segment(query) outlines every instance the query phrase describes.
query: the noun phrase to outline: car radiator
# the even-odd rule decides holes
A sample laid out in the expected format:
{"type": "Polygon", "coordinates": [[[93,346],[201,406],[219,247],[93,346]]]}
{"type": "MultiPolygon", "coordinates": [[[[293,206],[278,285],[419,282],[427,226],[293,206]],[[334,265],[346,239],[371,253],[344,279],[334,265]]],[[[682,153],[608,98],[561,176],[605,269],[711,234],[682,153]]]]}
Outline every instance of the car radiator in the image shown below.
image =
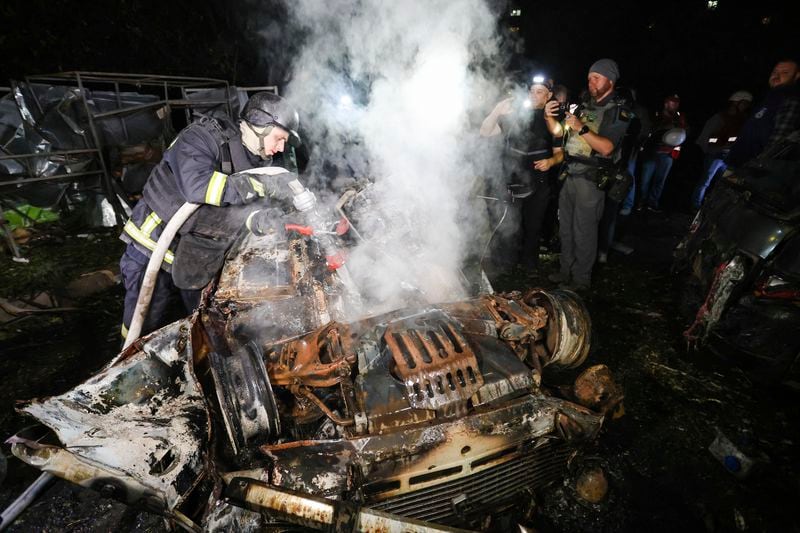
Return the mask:
{"type": "Polygon", "coordinates": [[[474,514],[481,514],[492,508],[499,510],[504,503],[510,503],[521,491],[541,488],[563,477],[566,472],[566,462],[574,449],[557,440],[550,440],[539,446],[522,452],[517,448],[474,461],[471,466],[472,474],[413,491],[378,502],[366,504],[371,508],[411,518],[445,524],[456,524],[474,514]]]}

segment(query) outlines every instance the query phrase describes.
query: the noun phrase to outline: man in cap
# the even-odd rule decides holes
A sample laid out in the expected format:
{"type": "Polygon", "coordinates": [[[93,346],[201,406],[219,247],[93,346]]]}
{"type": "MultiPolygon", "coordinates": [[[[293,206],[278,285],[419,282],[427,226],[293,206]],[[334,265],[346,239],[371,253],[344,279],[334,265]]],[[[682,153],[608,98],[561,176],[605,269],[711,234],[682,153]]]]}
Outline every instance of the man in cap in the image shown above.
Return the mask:
{"type": "Polygon", "coordinates": [[[704,167],[702,177],[692,195],[692,205],[695,209],[699,209],[707,190],[716,175],[722,173],[726,168],[725,160],[743,125],[754,97],[749,92],[741,90],[735,92],[729,97],[726,108],[712,116],[706,123],[696,142],[704,153],[704,167]]]}
{"type": "Polygon", "coordinates": [[[800,66],[795,59],[784,59],[777,62],[772,71],[768,80],[770,91],[762,102],[755,108],[755,112],[745,123],[726,160],[727,165],[735,167],[742,165],[766,152],[768,153],[772,147],[777,145],[790,134],[800,128],[800,98],[797,81],[800,77],[800,66]]]}
{"type": "Polygon", "coordinates": [[[606,177],[617,174],[619,158],[618,146],[626,131],[631,119],[631,113],[624,100],[616,97],[615,85],[620,75],[616,62],[610,59],[600,59],[591,66],[588,75],[588,100],[577,108],[574,113],[567,113],[565,120],[568,131],[565,149],[567,156],[566,168],[562,176],[565,180],[559,198],[559,213],[561,248],[560,272],[550,277],[552,281],[561,282],[562,287],[580,290],[590,287],[592,269],[597,255],[598,227],[604,208],[605,192],[601,187],[607,182],[606,177]]]}
{"type": "Polygon", "coordinates": [[[235,125],[229,120],[204,117],[183,129],[165,152],[162,160],[152,171],[144,188],[142,198],[135,207],[120,237],[128,245],[120,261],[121,274],[126,291],[122,331],[124,338],[131,322],[148,261],[165,226],[183,204],[189,202],[203,205],[184,225],[171,244],[161,265],[142,332],[146,333],[163,325],[172,300],[179,293],[185,307],[189,311],[198,305],[201,286],[183,286],[175,281],[180,273],[185,278],[211,280],[236,232],[222,222],[227,218],[236,218],[234,224],[241,228],[244,221],[235,207],[273,196],[288,195],[284,182],[288,183],[295,175],[286,171],[272,175],[248,173],[253,168],[270,166],[274,155],[282,152],[298,124],[298,114],[285,100],[271,93],[261,92],[253,95],[243,107],[240,121],[235,125]]]}
{"type": "Polygon", "coordinates": [[[512,235],[510,241],[503,243],[504,250],[494,250],[503,258],[493,257],[494,262],[504,259],[507,267],[512,267],[519,261],[524,268],[536,271],[539,266],[539,241],[542,223],[550,193],[550,186],[548,180],[549,170],[563,161],[562,130],[556,119],[558,111],[558,101],[552,101],[552,81],[541,74],[533,77],[526,99],[517,101],[512,97],[499,102],[483,122],[480,132],[483,137],[492,137],[503,134],[504,139],[504,173],[514,195],[521,196],[518,210],[514,208],[508,222],[512,235]],[[522,232],[519,231],[520,217],[522,232]]]}

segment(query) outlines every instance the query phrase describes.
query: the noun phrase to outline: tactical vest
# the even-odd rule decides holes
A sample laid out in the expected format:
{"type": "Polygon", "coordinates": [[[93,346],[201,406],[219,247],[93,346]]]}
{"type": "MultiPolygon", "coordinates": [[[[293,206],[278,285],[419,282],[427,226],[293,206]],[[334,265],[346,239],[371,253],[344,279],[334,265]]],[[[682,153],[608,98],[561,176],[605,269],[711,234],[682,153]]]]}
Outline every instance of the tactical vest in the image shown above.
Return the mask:
{"type": "Polygon", "coordinates": [[[546,176],[546,172],[537,171],[532,165],[537,161],[553,157],[553,138],[548,128],[544,117],[543,110],[524,110],[511,116],[502,117],[501,128],[506,133],[505,156],[508,172],[523,182],[529,181],[531,177],[546,176]]]}
{"type": "MultiPolygon", "coordinates": [[[[607,167],[619,161],[619,141],[610,157],[604,157],[592,149],[586,140],[576,132],[569,135],[565,144],[565,150],[569,174],[594,174],[597,167],[607,167]]],[[[592,100],[579,106],[575,114],[594,134],[603,135],[600,131],[604,124],[616,122],[626,112],[629,121],[632,113],[621,101],[612,96],[606,104],[599,106],[592,100]]]]}

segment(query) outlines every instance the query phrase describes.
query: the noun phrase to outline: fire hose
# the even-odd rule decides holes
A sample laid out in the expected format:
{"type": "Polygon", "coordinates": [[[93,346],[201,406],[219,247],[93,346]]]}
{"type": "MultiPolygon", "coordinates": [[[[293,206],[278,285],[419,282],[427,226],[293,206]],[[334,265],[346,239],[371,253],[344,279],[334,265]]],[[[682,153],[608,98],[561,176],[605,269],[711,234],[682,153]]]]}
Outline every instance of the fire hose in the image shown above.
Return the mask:
{"type": "MultiPolygon", "coordinates": [[[[201,204],[186,202],[178,210],[168,223],[159,238],[147,265],[129,330],[122,351],[111,361],[110,366],[118,361],[122,354],[140,335],[144,321],[147,314],[161,264],[174,237],[189,217],[199,208],[201,204]]],[[[19,497],[0,514],[0,532],[14,521],[36,498],[55,476],[46,471],[38,477],[19,497]]],[[[289,183],[289,187],[296,199],[303,195],[307,197],[310,193],[297,179],[289,183]]],[[[308,211],[313,209],[313,204],[309,207],[295,203],[295,207],[302,211],[308,211]]],[[[350,281],[346,270],[339,273],[345,275],[350,281]]],[[[266,167],[274,172],[276,167],[266,167]]],[[[285,172],[284,168],[279,170],[285,172]]]]}
{"type": "MultiPolygon", "coordinates": [[[[187,203],[183,204],[169,222],[160,236],[154,249],[147,266],[138,298],[126,339],[123,347],[123,351],[139,337],[145,318],[147,314],[161,264],[171,242],[175,235],[189,217],[199,208],[201,204],[187,203]]],[[[288,184],[296,198],[307,191],[298,180],[294,180],[288,184]]]]}
{"type": "Polygon", "coordinates": [[[38,477],[19,497],[0,514],[0,532],[8,526],[33,502],[40,492],[46,488],[49,483],[55,476],[47,471],[38,477]]]}
{"type": "MultiPolygon", "coordinates": [[[[328,259],[328,266],[336,272],[347,292],[347,296],[353,306],[357,309],[361,309],[363,305],[360,294],[347,266],[346,266],[342,255],[333,242],[332,235],[342,235],[340,231],[323,231],[319,229],[325,227],[325,223],[315,209],[315,202],[307,202],[298,203],[298,199],[304,198],[309,192],[297,179],[287,183],[294,196],[295,200],[294,204],[296,209],[303,214],[307,226],[287,225],[285,229],[297,231],[304,235],[312,234],[316,235],[328,259]],[[310,231],[305,230],[310,227],[310,231]]],[[[346,228],[350,228],[349,222],[346,228]]]]}
{"type": "MultiPolygon", "coordinates": [[[[483,249],[479,262],[480,268],[483,269],[483,263],[486,256],[489,250],[489,247],[495,235],[503,223],[508,213],[509,206],[507,202],[504,202],[504,210],[500,219],[497,224],[494,228],[489,237],[483,249]]],[[[503,202],[498,198],[478,195],[477,197],[482,199],[503,202]]]]}
{"type": "Polygon", "coordinates": [[[168,223],[160,236],[148,262],[127,336],[123,347],[123,351],[135,341],[140,335],[156,283],[158,271],[170,244],[178,231],[189,217],[199,208],[200,204],[186,202],[182,205],[168,223]]]}

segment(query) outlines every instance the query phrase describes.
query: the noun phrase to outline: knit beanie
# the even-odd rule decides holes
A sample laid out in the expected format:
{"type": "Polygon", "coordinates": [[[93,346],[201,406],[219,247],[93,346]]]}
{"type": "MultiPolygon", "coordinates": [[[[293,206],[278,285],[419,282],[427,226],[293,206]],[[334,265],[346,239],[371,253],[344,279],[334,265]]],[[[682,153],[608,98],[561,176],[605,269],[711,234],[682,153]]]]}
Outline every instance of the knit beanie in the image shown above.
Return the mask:
{"type": "Polygon", "coordinates": [[[594,72],[604,76],[614,83],[619,79],[620,74],[618,66],[614,60],[606,58],[602,58],[594,63],[589,70],[590,73],[594,72]]]}

